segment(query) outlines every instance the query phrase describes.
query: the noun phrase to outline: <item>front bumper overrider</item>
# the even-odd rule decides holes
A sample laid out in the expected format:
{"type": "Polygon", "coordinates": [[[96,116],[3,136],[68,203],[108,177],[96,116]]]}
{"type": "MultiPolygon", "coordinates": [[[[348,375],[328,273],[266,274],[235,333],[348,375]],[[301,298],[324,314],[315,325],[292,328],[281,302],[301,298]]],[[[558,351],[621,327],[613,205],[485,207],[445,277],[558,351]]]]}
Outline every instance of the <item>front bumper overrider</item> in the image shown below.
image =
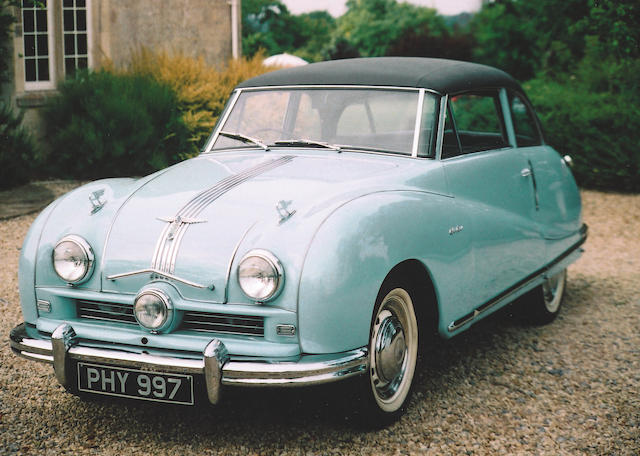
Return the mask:
{"type": "Polygon", "coordinates": [[[173,355],[161,356],[135,352],[123,347],[98,348],[82,345],[76,336],[72,326],[67,323],[59,325],[49,338],[39,338],[29,335],[26,325],[22,323],[12,330],[10,336],[10,346],[17,355],[33,360],[53,364],[56,378],[65,388],[70,386],[70,367],[72,361],[90,362],[118,367],[126,367],[170,373],[203,375],[205,381],[208,398],[211,403],[215,404],[219,401],[221,385],[256,386],[301,386],[328,383],[363,373],[368,369],[368,359],[366,347],[346,352],[326,355],[303,355],[296,361],[256,360],[248,361],[231,359],[222,341],[214,337],[206,346],[200,359],[183,358],[173,355]]]}

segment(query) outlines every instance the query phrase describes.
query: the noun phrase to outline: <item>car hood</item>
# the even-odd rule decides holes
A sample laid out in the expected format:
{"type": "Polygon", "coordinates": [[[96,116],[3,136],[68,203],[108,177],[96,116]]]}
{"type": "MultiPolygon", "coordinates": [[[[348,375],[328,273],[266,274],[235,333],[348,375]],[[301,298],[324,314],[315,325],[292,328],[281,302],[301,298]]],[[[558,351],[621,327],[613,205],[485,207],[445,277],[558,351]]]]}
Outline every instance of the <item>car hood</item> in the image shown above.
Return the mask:
{"type": "Polygon", "coordinates": [[[203,155],[179,164],[145,183],[124,202],[116,214],[105,243],[102,264],[102,288],[107,291],[135,293],[154,276],[173,277],[183,294],[191,298],[217,302],[227,302],[226,290],[234,258],[243,254],[248,248],[240,248],[241,244],[258,244],[249,247],[266,248],[258,243],[262,233],[277,231],[282,243],[291,242],[302,232],[308,232],[307,243],[315,228],[332,208],[344,201],[379,188],[409,160],[386,159],[362,154],[285,154],[274,151],[261,154],[252,153],[203,155]],[[298,234],[293,234],[287,225],[294,226],[298,234]]]}

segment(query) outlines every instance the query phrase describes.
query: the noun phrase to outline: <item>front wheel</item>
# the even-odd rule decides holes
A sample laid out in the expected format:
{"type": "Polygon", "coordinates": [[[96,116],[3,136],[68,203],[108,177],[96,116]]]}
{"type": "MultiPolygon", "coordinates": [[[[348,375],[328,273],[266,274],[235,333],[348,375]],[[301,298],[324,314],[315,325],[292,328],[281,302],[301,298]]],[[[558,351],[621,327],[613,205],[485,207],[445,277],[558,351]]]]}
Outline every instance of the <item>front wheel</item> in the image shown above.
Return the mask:
{"type": "Polygon", "coordinates": [[[375,309],[370,332],[369,351],[369,371],[363,388],[366,392],[364,399],[369,419],[373,419],[381,424],[393,421],[400,416],[409,398],[418,355],[418,326],[412,296],[405,288],[397,287],[389,290],[377,304],[375,309]]]}

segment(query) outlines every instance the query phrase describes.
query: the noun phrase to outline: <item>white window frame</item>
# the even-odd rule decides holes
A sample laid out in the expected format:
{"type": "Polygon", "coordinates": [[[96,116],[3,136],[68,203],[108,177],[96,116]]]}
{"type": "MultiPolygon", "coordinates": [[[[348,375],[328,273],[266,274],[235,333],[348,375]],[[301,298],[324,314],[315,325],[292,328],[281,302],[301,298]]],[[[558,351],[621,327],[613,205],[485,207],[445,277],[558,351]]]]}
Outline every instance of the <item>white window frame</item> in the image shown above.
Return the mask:
{"type": "Polygon", "coordinates": [[[47,9],[47,29],[48,53],[49,81],[26,81],[26,59],[24,32],[24,21],[22,11],[22,1],[20,5],[20,20],[23,28],[22,41],[22,61],[24,74],[23,78],[25,91],[43,90],[54,89],[56,86],[56,70],[55,63],[56,59],[54,35],[55,35],[53,16],[53,8],[56,4],[55,0],[48,0],[47,9]]]}
{"type": "MultiPolygon", "coordinates": [[[[87,68],[93,68],[92,45],[92,21],[91,8],[92,0],[85,0],[86,22],[87,48],[87,68]]],[[[60,21],[60,34],[62,43],[61,47],[62,51],[62,71],[66,77],[66,70],[65,59],[67,56],[64,52],[64,44],[65,46],[64,37],[65,32],[64,29],[64,4],[62,1],[60,5],[61,10],[60,21]]],[[[72,8],[75,12],[76,7],[72,8]]]]}

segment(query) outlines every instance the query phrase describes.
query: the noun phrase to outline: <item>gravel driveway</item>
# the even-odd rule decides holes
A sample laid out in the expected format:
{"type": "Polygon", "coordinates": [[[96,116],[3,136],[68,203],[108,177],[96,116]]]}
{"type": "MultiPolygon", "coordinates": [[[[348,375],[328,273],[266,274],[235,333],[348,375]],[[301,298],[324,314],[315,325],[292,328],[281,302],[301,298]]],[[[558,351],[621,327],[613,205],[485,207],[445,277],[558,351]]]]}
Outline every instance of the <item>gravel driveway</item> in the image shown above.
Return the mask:
{"type": "Polygon", "coordinates": [[[0,221],[0,313],[0,454],[296,454],[432,454],[545,454],[640,455],[640,195],[621,195],[584,191],[584,217],[591,230],[584,257],[569,269],[569,282],[563,310],[555,322],[545,327],[523,327],[505,311],[484,321],[457,338],[434,347],[434,355],[418,369],[414,397],[405,416],[393,426],[377,431],[363,431],[349,417],[349,387],[340,384],[301,390],[228,390],[224,404],[218,407],[182,408],[104,400],[84,402],[64,392],[55,380],[51,366],[31,362],[12,355],[8,342],[10,328],[21,322],[16,274],[20,245],[35,214],[0,221]]]}

